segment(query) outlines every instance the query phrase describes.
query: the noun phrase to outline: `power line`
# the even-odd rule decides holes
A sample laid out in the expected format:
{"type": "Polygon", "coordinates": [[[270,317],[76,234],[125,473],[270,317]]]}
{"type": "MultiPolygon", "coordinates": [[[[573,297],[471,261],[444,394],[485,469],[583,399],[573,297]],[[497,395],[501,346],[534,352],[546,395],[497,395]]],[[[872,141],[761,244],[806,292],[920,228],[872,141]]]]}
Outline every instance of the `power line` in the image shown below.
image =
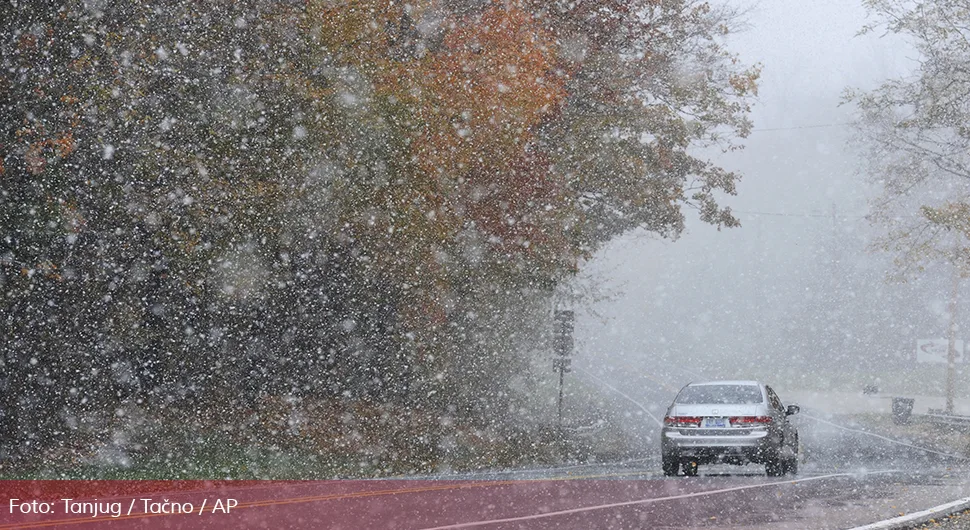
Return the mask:
{"type": "MultiPolygon", "coordinates": [[[[833,214],[796,213],[776,212],[745,211],[732,209],[732,213],[751,215],[773,216],[807,218],[818,218],[831,219],[833,214]]],[[[846,219],[850,218],[855,219],[865,219],[866,216],[862,215],[847,215],[839,214],[835,217],[839,219],[846,219]]]]}
{"type": "Polygon", "coordinates": [[[853,122],[834,122],[836,123],[818,124],[814,124],[788,127],[762,128],[752,129],[751,132],[758,132],[779,131],[803,129],[825,128],[842,126],[853,125],[853,122]]]}
{"type": "MultiPolygon", "coordinates": [[[[781,131],[805,129],[827,128],[854,125],[854,122],[831,122],[833,123],[811,124],[783,127],[753,128],[748,132],[762,132],[781,131]]],[[[632,116],[639,116],[634,112],[589,112],[577,114],[578,117],[595,118],[603,118],[632,116]]]]}

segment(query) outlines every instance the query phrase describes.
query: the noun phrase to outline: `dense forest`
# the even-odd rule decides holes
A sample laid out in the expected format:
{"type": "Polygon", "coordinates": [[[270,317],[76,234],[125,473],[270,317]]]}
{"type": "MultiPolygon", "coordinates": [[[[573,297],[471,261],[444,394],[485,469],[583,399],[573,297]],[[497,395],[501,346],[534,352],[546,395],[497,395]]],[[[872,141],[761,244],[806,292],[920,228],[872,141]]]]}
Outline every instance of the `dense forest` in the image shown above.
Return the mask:
{"type": "MultiPolygon", "coordinates": [[[[695,0],[483,1],[479,0],[243,1],[122,1],[6,2],[0,9],[0,409],[0,459],[24,466],[60,451],[84,451],[167,417],[166,425],[217,425],[257,443],[278,444],[274,436],[320,441],[366,430],[353,415],[377,417],[375,431],[389,439],[424,421],[432,435],[456,423],[490,428],[513,421],[514,379],[531,356],[544,354],[555,294],[593,252],[618,235],[638,227],[673,238],[683,229],[686,208],[718,227],[739,224],[719,199],[734,193],[737,176],[696,155],[700,147],[734,150],[751,127],[747,117],[759,70],[742,64],[723,46],[738,14],[695,0]],[[344,419],[326,427],[293,420],[296,401],[306,416],[313,406],[344,419]]],[[[427,462],[443,445],[421,439],[427,462]]],[[[388,440],[384,459],[407,460],[388,440]]]]}

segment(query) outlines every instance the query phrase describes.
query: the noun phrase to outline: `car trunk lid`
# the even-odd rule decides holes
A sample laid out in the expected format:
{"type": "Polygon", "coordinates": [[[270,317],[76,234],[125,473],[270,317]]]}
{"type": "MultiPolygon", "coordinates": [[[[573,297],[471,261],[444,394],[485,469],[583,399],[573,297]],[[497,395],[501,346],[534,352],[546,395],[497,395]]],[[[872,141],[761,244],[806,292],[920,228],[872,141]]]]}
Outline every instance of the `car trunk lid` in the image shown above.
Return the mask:
{"type": "Polygon", "coordinates": [[[750,416],[760,415],[762,407],[758,405],[742,404],[675,404],[670,413],[671,416],[708,417],[727,417],[750,416]]]}

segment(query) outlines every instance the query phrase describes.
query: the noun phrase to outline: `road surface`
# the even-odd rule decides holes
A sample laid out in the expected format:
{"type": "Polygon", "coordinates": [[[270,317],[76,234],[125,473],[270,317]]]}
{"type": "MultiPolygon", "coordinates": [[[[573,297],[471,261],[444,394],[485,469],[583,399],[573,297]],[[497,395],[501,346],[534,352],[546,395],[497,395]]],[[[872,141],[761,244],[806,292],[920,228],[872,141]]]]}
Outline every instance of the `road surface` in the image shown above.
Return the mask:
{"type": "Polygon", "coordinates": [[[131,491],[99,500],[119,503],[127,512],[115,517],[95,517],[64,513],[34,514],[9,513],[8,506],[0,507],[0,529],[58,527],[109,528],[316,528],[347,529],[374,528],[427,529],[488,528],[623,529],[646,528],[836,529],[851,528],[970,496],[967,468],[955,459],[902,442],[845,429],[807,409],[799,421],[800,437],[808,458],[797,477],[767,478],[762,466],[701,466],[699,477],[663,477],[656,451],[663,411],[681,385],[698,377],[682,370],[657,368],[648,373],[631,371],[608,374],[585,371],[585,376],[604,385],[617,398],[617,405],[635,413],[647,450],[642,458],[611,464],[590,464],[489,473],[419,477],[391,480],[233,483],[184,487],[178,492],[136,494],[131,491]],[[143,513],[142,497],[193,507],[184,514],[143,513]],[[213,502],[232,498],[235,504],[230,513],[210,511],[213,502]]]}

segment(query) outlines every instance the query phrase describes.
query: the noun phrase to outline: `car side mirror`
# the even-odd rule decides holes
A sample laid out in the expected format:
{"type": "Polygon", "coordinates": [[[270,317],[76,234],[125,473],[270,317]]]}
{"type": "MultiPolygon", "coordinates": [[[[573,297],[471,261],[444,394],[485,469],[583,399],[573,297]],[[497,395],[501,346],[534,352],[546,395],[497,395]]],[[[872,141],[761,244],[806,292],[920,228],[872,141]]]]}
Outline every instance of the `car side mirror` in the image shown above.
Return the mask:
{"type": "Polygon", "coordinates": [[[800,407],[796,405],[788,405],[786,411],[786,415],[788,416],[796,414],[800,411],[800,407]]]}

